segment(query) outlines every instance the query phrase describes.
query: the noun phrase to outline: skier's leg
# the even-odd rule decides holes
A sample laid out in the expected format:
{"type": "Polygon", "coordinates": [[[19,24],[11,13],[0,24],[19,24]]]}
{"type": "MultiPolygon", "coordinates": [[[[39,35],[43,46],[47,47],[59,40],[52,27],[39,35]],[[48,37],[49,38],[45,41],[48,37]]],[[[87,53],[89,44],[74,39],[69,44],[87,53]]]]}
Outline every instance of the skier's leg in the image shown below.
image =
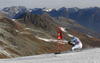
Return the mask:
{"type": "Polygon", "coordinates": [[[73,50],[77,49],[76,50],[82,49],[82,43],[78,43],[80,44],[76,44],[76,45],[72,47],[72,51],[73,50]]]}
{"type": "Polygon", "coordinates": [[[82,47],[82,43],[79,43],[78,45],[79,47],[77,48],[82,49],[83,45],[82,47]]]}
{"type": "Polygon", "coordinates": [[[78,45],[74,45],[71,49],[71,51],[72,51],[78,48],[78,45]]]}

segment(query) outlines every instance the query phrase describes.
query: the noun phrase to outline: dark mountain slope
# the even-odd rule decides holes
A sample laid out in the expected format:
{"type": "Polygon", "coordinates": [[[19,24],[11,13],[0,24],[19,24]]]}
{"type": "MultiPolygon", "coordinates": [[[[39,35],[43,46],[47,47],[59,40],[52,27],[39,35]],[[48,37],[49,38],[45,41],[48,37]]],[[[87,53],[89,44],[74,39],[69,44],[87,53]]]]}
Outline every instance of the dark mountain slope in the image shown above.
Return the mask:
{"type": "MultiPolygon", "coordinates": [[[[50,36],[52,36],[48,38],[54,37],[52,38],[56,38],[56,35],[57,31],[56,33],[57,27],[56,25],[61,25],[62,26],[63,24],[63,27],[66,27],[66,30],[70,30],[72,31],[64,32],[63,33],[64,40],[70,40],[71,38],[67,35],[70,34],[71,34],[80,38],[81,38],[83,43],[85,43],[85,45],[91,46],[95,47],[97,43],[98,44],[99,43],[99,39],[94,38],[90,38],[89,36],[82,33],[81,34],[82,30],[85,34],[87,31],[88,30],[88,34],[89,32],[92,36],[92,33],[97,33],[98,35],[98,33],[92,30],[89,30],[88,29],[78,24],[78,23],[72,20],[61,17],[55,18],[49,17],[49,15],[47,14],[42,15],[44,16],[36,15],[30,13],[26,13],[26,16],[30,16],[31,15],[36,17],[29,18],[31,17],[28,17],[28,20],[25,20],[25,17],[21,18],[23,20],[20,20],[21,23],[21,21],[26,24],[24,21],[29,21],[28,22],[27,24],[29,24],[29,22],[33,22],[38,21],[36,16],[39,16],[38,17],[39,21],[38,25],[39,24],[40,24],[42,20],[42,23],[44,26],[46,21],[48,25],[47,27],[49,27],[49,29],[41,28],[36,29],[37,25],[35,28],[32,29],[40,30],[38,31],[44,32],[50,36]],[[80,28],[77,30],[81,30],[81,32],[79,32],[75,30],[72,30],[75,28],[76,30],[78,26],[80,28]],[[42,17],[41,21],[39,18],[42,17]],[[52,27],[51,25],[52,23],[52,27]],[[33,19],[34,18],[36,19],[33,19]],[[60,22],[61,21],[63,22],[60,22]],[[56,24],[53,24],[54,23],[56,24]]],[[[35,26],[35,24],[34,23],[30,23],[32,24],[31,26],[35,26]]],[[[44,36],[39,36],[42,37],[44,36]]],[[[29,27],[31,28],[33,27],[29,27]]],[[[99,48],[99,45],[98,46],[99,48]]]]}
{"type": "Polygon", "coordinates": [[[54,18],[50,16],[46,13],[44,13],[43,16],[45,16],[47,19],[56,24],[59,26],[65,27],[66,28],[70,28],[76,30],[85,34],[88,35],[98,38],[100,38],[100,33],[97,32],[91,29],[84,27],[79,24],[74,20],[68,19],[69,18],[59,17],[54,17],[54,18]]]}
{"type": "Polygon", "coordinates": [[[20,19],[19,23],[20,22],[25,24],[25,27],[34,28],[36,31],[37,29],[43,32],[47,32],[49,34],[52,34],[52,36],[56,37],[56,31],[57,29],[56,28],[57,26],[51,22],[49,21],[51,20],[49,20],[44,17],[39,15],[35,15],[30,13],[25,13],[21,15],[16,19],[20,19]],[[49,33],[48,32],[49,30],[49,33]]]}
{"type": "MultiPolygon", "coordinates": [[[[33,31],[29,31],[25,29],[25,28],[21,23],[16,20],[13,20],[12,22],[12,20],[5,17],[2,17],[2,19],[0,19],[0,56],[1,56],[0,58],[10,58],[23,56],[36,55],[40,54],[51,53],[56,52],[57,48],[56,50],[56,43],[48,43],[44,41],[39,39],[36,37],[35,36],[33,33],[33,31]]],[[[61,51],[61,48],[60,49],[61,51]]]]}
{"type": "Polygon", "coordinates": [[[100,12],[100,8],[96,7],[95,8],[91,8],[80,10],[79,12],[71,13],[70,15],[70,19],[74,19],[75,20],[80,24],[86,27],[91,28],[97,31],[100,31],[99,29],[100,25],[99,26],[100,22],[100,14],[99,16],[100,12]]]}

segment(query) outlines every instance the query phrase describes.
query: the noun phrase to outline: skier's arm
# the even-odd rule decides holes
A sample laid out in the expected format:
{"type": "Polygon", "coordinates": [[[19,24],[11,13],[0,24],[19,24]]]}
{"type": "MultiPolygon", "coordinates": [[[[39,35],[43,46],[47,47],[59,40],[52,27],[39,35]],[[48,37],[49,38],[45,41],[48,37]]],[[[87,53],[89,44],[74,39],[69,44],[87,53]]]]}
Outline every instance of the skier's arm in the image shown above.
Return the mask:
{"type": "Polygon", "coordinates": [[[75,39],[73,39],[69,42],[71,42],[75,41],[75,39]]]}

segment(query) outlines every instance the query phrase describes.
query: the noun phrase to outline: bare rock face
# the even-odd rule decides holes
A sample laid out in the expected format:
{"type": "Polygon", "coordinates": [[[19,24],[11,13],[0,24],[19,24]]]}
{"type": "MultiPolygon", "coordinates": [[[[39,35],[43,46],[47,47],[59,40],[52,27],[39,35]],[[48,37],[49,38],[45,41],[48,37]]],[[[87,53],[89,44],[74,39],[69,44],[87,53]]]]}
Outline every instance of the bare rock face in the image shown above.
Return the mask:
{"type": "Polygon", "coordinates": [[[1,14],[0,15],[0,19],[4,18],[5,16],[1,14]]]}

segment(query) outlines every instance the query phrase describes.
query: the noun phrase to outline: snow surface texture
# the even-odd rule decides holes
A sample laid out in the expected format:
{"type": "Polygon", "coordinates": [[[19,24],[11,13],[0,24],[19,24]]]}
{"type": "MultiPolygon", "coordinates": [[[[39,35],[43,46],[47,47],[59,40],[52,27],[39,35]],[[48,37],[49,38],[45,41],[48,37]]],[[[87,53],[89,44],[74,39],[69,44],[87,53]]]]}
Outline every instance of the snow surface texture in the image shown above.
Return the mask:
{"type": "Polygon", "coordinates": [[[0,63],[100,63],[100,48],[96,48],[92,49],[85,50],[78,52],[74,52],[59,54],[55,54],[51,53],[53,54],[48,54],[38,55],[25,57],[15,58],[11,59],[13,58],[9,59],[0,59],[0,63]]]}

